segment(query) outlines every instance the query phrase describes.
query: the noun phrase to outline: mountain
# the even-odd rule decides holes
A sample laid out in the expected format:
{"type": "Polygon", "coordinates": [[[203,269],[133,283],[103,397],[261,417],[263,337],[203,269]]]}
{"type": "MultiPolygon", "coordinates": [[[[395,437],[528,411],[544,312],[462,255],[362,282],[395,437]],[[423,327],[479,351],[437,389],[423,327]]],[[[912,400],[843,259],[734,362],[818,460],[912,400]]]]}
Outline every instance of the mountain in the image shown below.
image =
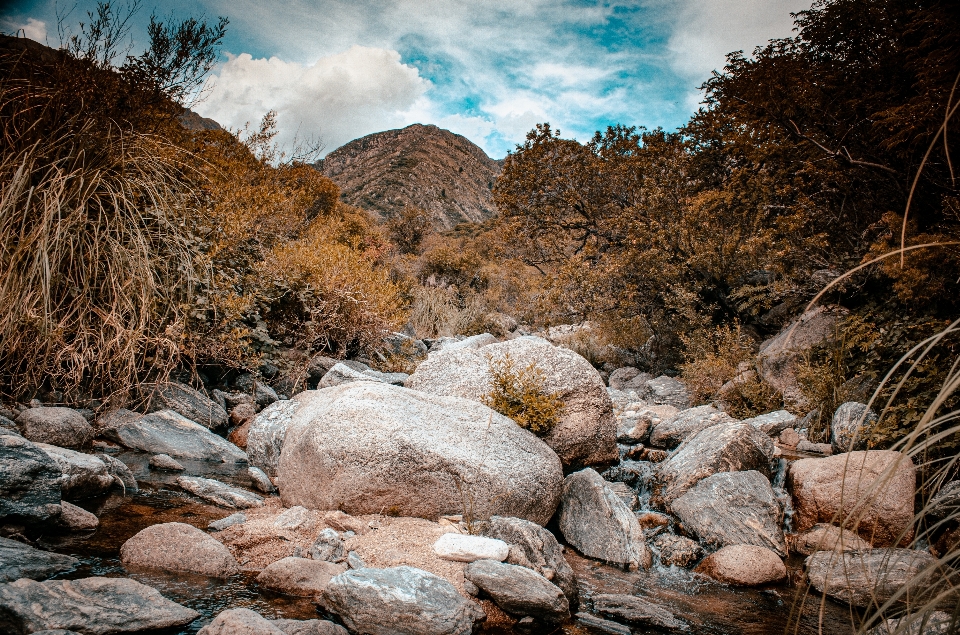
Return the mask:
{"type": "Polygon", "coordinates": [[[464,137],[432,125],[415,124],[405,128],[372,134],[350,142],[330,153],[317,166],[342,189],[342,201],[375,213],[382,219],[393,217],[409,205],[423,208],[431,212],[437,227],[450,228],[461,222],[477,222],[490,218],[495,212],[492,197],[493,184],[500,172],[500,164],[487,156],[482,149],[464,137]]]}

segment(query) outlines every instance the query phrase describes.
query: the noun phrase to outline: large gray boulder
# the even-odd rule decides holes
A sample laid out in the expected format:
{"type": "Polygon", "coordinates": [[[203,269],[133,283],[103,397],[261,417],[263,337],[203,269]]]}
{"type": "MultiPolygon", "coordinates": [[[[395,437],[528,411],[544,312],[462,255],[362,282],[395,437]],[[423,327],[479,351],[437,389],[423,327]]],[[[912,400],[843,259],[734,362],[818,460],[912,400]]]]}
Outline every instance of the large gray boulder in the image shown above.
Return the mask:
{"type": "Polygon", "coordinates": [[[249,429],[246,449],[250,464],[262,470],[270,477],[276,477],[281,453],[287,430],[296,412],[305,400],[298,395],[291,399],[278,401],[261,411],[254,419],[249,429]]]}
{"type": "Polygon", "coordinates": [[[80,447],[88,443],[94,437],[94,429],[86,419],[77,411],[69,408],[59,407],[38,407],[25,410],[15,419],[22,435],[30,441],[71,448],[80,447]]]}
{"type": "Polygon", "coordinates": [[[58,580],[41,582],[25,579],[6,584],[0,584],[0,632],[16,635],[25,635],[39,631],[61,629],[73,631],[87,635],[103,635],[157,630],[185,626],[200,617],[199,613],[165,598],[155,589],[128,578],[92,577],[78,580],[58,580]]]}
{"type": "Polygon", "coordinates": [[[564,406],[558,423],[543,439],[559,456],[566,468],[614,462],[618,457],[616,442],[617,429],[611,402],[602,378],[587,360],[571,350],[554,346],[545,340],[534,337],[521,337],[516,339],[485,346],[481,350],[460,348],[433,353],[418,368],[405,384],[408,388],[435,395],[454,396],[481,402],[490,391],[492,379],[490,363],[509,357],[518,369],[533,364],[543,373],[545,390],[558,395],[564,406]]]}
{"type": "Polygon", "coordinates": [[[79,565],[80,561],[73,557],[36,549],[17,541],[0,537],[0,582],[10,582],[23,578],[42,580],[57,574],[73,570],[79,565]]]}
{"type": "Polygon", "coordinates": [[[282,502],[289,507],[301,505],[310,509],[338,509],[353,515],[377,513],[387,510],[396,515],[435,519],[439,516],[470,512],[476,519],[505,514],[545,524],[555,512],[562,484],[562,468],[554,452],[538,438],[480,403],[459,398],[436,396],[377,382],[357,382],[337,387],[300,393],[294,400],[300,403],[291,416],[280,458],[278,473],[282,502]]]}
{"type": "Polygon", "coordinates": [[[216,480],[199,477],[179,476],[176,482],[180,487],[196,496],[219,506],[237,509],[245,509],[255,507],[262,507],[264,503],[262,497],[249,491],[231,486],[216,480]]]}
{"type": "Polygon", "coordinates": [[[102,495],[108,492],[116,481],[110,473],[102,460],[94,456],[68,449],[41,443],[35,444],[55,461],[62,471],[61,492],[63,499],[74,500],[102,495]]]}
{"type": "Polygon", "coordinates": [[[520,616],[529,616],[547,623],[557,623],[567,620],[570,616],[568,600],[560,588],[553,584],[541,575],[527,568],[492,560],[478,560],[467,565],[464,571],[464,577],[490,596],[497,605],[508,613],[520,616]]]}
{"type": "Polygon", "coordinates": [[[152,525],[142,530],[129,539],[121,546],[120,555],[124,566],[168,571],[193,573],[218,578],[227,578],[239,572],[239,565],[227,547],[201,530],[188,524],[175,522],[152,525]]]}
{"type": "Polygon", "coordinates": [[[576,605],[578,598],[578,588],[575,574],[563,555],[563,549],[550,531],[534,523],[520,518],[492,516],[486,527],[486,535],[502,540],[511,546],[507,559],[508,563],[526,567],[540,574],[557,586],[564,592],[571,605],[576,605]]]}
{"type": "Polygon", "coordinates": [[[60,515],[61,488],[60,483],[63,474],[58,464],[38,446],[20,435],[8,434],[0,431],[0,520],[8,519],[15,521],[35,523],[45,521],[60,515]]]}
{"type": "Polygon", "coordinates": [[[475,623],[485,618],[485,613],[477,604],[461,596],[450,582],[428,572],[407,566],[385,569],[364,568],[351,570],[336,576],[329,583],[319,603],[326,609],[337,615],[350,632],[371,635],[470,635],[475,623]]]}
{"type": "MultiPolygon", "coordinates": [[[[810,584],[818,591],[840,601],[859,607],[881,605],[892,598],[907,586],[911,585],[909,596],[911,602],[923,603],[926,589],[943,579],[943,572],[937,569],[937,560],[927,552],[908,549],[889,548],[837,553],[833,551],[819,551],[806,559],[805,567],[810,584]]],[[[907,595],[903,595],[901,601],[907,601],[907,595]]]]}
{"type": "Polygon", "coordinates": [[[122,422],[110,432],[110,438],[126,447],[153,454],[165,454],[173,457],[190,459],[234,463],[247,461],[247,455],[236,446],[202,426],[171,410],[162,410],[122,422]]]}
{"type": "Polygon", "coordinates": [[[686,439],[706,428],[722,423],[731,423],[737,421],[733,417],[709,405],[705,405],[681,411],[673,417],[663,420],[652,429],[649,440],[651,446],[670,449],[677,447],[686,439]]]}
{"type": "Polygon", "coordinates": [[[714,548],[740,544],[755,545],[770,549],[781,557],[787,557],[787,551],[782,529],[783,515],[780,506],[768,479],[757,471],[750,470],[742,472],[723,472],[712,475],[700,481],[683,495],[673,501],[672,510],[681,520],[686,531],[691,532],[704,544],[714,548]]]}
{"type": "Polygon", "coordinates": [[[654,501],[669,509],[674,501],[703,479],[716,473],[755,470],[769,478],[771,474],[770,463],[774,453],[774,442],[765,434],[750,424],[738,423],[722,423],[702,430],[682,443],[667,460],[658,465],[654,481],[654,501]]]}
{"type": "Polygon", "coordinates": [[[652,555],[645,542],[643,533],[634,514],[607,485],[597,472],[590,468],[568,475],[564,482],[559,514],[559,527],[567,542],[585,556],[632,569],[650,567],[652,560],[652,555]]]}
{"type": "Polygon", "coordinates": [[[229,422],[228,412],[216,402],[197,390],[186,384],[175,382],[143,384],[138,387],[147,412],[151,412],[163,410],[171,410],[196,423],[210,429],[215,429],[226,427],[229,422]]]}
{"type": "Polygon", "coordinates": [[[831,444],[834,455],[841,453],[857,450],[867,450],[872,430],[877,425],[878,416],[865,404],[854,402],[847,402],[840,405],[835,412],[831,422],[831,444]]]}

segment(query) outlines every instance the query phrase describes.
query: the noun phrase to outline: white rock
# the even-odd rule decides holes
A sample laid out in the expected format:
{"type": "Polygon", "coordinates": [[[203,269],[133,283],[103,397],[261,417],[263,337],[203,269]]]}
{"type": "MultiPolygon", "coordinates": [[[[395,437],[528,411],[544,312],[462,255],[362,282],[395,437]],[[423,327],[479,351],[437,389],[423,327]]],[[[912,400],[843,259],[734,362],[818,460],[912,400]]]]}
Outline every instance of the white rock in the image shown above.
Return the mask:
{"type": "Polygon", "coordinates": [[[436,554],[443,559],[464,562],[472,562],[483,559],[489,559],[503,562],[509,556],[509,545],[502,540],[471,535],[466,535],[455,533],[447,533],[440,537],[434,544],[433,548],[436,554]]]}
{"type": "Polygon", "coordinates": [[[273,525],[279,529],[286,530],[295,530],[308,525],[313,521],[312,512],[301,506],[295,506],[286,510],[275,519],[273,525]]]}

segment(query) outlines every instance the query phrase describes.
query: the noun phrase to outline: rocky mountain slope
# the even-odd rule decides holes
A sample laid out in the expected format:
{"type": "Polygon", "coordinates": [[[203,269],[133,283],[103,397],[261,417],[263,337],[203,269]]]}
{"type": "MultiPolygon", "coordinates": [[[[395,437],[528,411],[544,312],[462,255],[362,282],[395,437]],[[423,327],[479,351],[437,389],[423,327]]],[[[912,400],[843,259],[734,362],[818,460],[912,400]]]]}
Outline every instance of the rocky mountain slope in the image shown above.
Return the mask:
{"type": "Polygon", "coordinates": [[[450,228],[459,223],[481,221],[493,216],[492,187],[500,171],[499,163],[490,158],[476,145],[464,137],[432,125],[415,124],[405,128],[372,134],[353,141],[328,154],[317,166],[342,189],[342,199],[347,203],[367,209],[385,219],[396,215],[409,205],[423,208],[431,212],[438,227],[450,228]]]}

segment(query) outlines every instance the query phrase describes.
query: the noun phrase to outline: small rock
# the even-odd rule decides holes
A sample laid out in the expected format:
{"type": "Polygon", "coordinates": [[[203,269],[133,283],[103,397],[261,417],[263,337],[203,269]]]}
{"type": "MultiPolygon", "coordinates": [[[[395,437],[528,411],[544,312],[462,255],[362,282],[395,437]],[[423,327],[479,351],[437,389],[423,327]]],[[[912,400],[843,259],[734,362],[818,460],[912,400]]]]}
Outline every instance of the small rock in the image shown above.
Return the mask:
{"type": "Polygon", "coordinates": [[[252,427],[254,419],[253,418],[239,426],[232,428],[227,436],[228,441],[243,450],[247,449],[249,434],[252,427]]]}
{"type": "Polygon", "coordinates": [[[62,512],[57,524],[67,530],[79,532],[95,530],[99,525],[99,520],[95,514],[89,512],[66,501],[61,501],[62,512]]]}
{"type": "Polygon", "coordinates": [[[868,550],[872,548],[871,544],[861,538],[855,533],[830,524],[820,523],[796,536],[793,541],[792,550],[802,555],[808,556],[818,551],[832,551],[836,552],[868,550]]]}
{"type": "Polygon", "coordinates": [[[272,624],[281,630],[286,635],[348,635],[348,631],[339,625],[327,620],[314,619],[306,620],[279,619],[272,620],[272,624]]]}
{"type": "Polygon", "coordinates": [[[198,497],[217,505],[230,508],[243,509],[263,506],[263,498],[251,492],[230,486],[214,479],[208,479],[200,477],[180,476],[176,481],[178,486],[198,497]]]}
{"type": "Polygon", "coordinates": [[[696,567],[695,571],[725,583],[738,586],[756,586],[776,582],[786,577],[786,569],[781,559],[772,550],[753,545],[734,545],[725,547],[708,556],[696,567]]]}
{"type": "Polygon", "coordinates": [[[805,439],[801,439],[797,445],[797,451],[814,454],[819,454],[828,456],[833,453],[833,447],[831,444],[823,443],[813,443],[805,439]]]}
{"type": "Polygon", "coordinates": [[[347,555],[346,561],[347,565],[350,569],[358,569],[365,568],[366,564],[356,551],[350,551],[347,555]]]}
{"type": "Polygon", "coordinates": [[[63,475],[61,482],[61,494],[63,498],[74,500],[102,495],[108,492],[114,484],[114,479],[103,462],[95,456],[43,443],[35,444],[40,448],[58,464],[63,475]]]}
{"type": "Polygon", "coordinates": [[[11,539],[0,537],[0,583],[11,582],[23,578],[42,580],[75,569],[81,562],[77,559],[69,556],[41,550],[11,539]]]}
{"type": "Polygon", "coordinates": [[[139,489],[138,484],[132,472],[128,466],[121,461],[105,453],[97,453],[95,456],[103,462],[106,467],[109,474],[114,477],[115,481],[120,483],[124,489],[124,493],[136,493],[139,489]]]}
{"type": "Polygon", "coordinates": [[[316,597],[324,591],[332,578],[345,570],[345,566],[323,561],[319,561],[296,557],[287,557],[268,565],[256,578],[257,583],[265,588],[288,595],[303,597],[316,597]]]}
{"type": "Polygon", "coordinates": [[[650,448],[645,448],[640,456],[640,460],[652,463],[660,463],[664,461],[669,457],[669,453],[665,450],[650,448]]]}
{"type": "Polygon", "coordinates": [[[144,412],[152,412],[166,410],[174,411],[189,420],[209,429],[216,429],[227,426],[228,420],[227,412],[215,401],[211,399],[201,392],[188,385],[177,382],[142,384],[138,390],[144,403],[144,412]]]}
{"type": "Polygon", "coordinates": [[[311,511],[301,506],[295,506],[286,510],[275,519],[273,524],[277,528],[283,530],[295,530],[307,527],[313,524],[313,515],[311,511]]]}
{"type": "Polygon", "coordinates": [[[353,532],[361,535],[367,532],[368,527],[362,520],[347,514],[339,510],[336,510],[325,513],[322,520],[330,527],[341,532],[353,532]]]}
{"type": "Polygon", "coordinates": [[[239,565],[225,546],[196,527],[182,523],[175,522],[152,525],[142,530],[125,542],[120,549],[121,560],[125,566],[169,571],[194,573],[217,578],[227,578],[239,572],[239,565]]]}
{"type": "Polygon", "coordinates": [[[689,630],[688,626],[679,620],[669,611],[641,597],[619,594],[598,594],[593,597],[594,609],[602,615],[637,625],[653,627],[668,630],[689,630]]]}
{"type": "Polygon", "coordinates": [[[209,523],[208,528],[215,531],[222,531],[227,528],[236,525],[246,523],[246,515],[242,512],[238,512],[224,518],[209,523]]]}
{"type": "Polygon", "coordinates": [[[466,593],[471,596],[475,597],[479,595],[480,591],[479,587],[478,587],[470,581],[465,579],[463,584],[463,588],[466,593]]]}
{"type": "Polygon", "coordinates": [[[632,635],[631,629],[624,625],[583,612],[578,612],[575,617],[580,624],[590,629],[595,630],[612,635],[632,635]]]}
{"type": "Polygon", "coordinates": [[[251,467],[247,469],[253,485],[258,491],[268,494],[270,494],[276,491],[276,489],[269,477],[258,467],[251,467]]]}
{"type": "Polygon", "coordinates": [[[442,559],[463,562],[472,562],[483,559],[502,561],[506,559],[509,553],[509,547],[507,543],[501,540],[481,536],[467,535],[455,533],[445,533],[433,545],[434,552],[442,559]]]}
{"type": "Polygon", "coordinates": [[[653,541],[653,546],[659,553],[661,563],[666,566],[676,566],[684,568],[691,566],[703,556],[703,549],[699,543],[688,538],[665,533],[656,537],[653,541]]]}
{"type": "Polygon", "coordinates": [[[705,405],[680,411],[675,417],[664,420],[652,429],[650,436],[650,445],[660,448],[673,449],[679,445],[688,438],[709,427],[722,423],[731,423],[737,421],[729,415],[709,405],[705,405]]]}
{"type": "Polygon", "coordinates": [[[801,441],[799,434],[793,428],[787,428],[780,433],[779,438],[780,444],[787,447],[796,447],[801,441]]]}
{"type": "Polygon", "coordinates": [[[247,373],[238,376],[234,382],[236,388],[253,397],[256,404],[265,407],[279,400],[279,398],[276,392],[268,385],[262,381],[256,379],[253,375],[247,373]]]}
{"type": "Polygon", "coordinates": [[[338,563],[343,561],[345,557],[345,550],[343,540],[335,530],[327,528],[321,531],[318,535],[310,549],[310,555],[314,560],[338,563]]]}
{"type": "MultiPolygon", "coordinates": [[[[614,370],[608,378],[608,383],[609,387],[618,390],[627,390],[626,385],[633,379],[642,374],[639,369],[632,367],[625,367],[614,370]]],[[[647,375],[644,381],[648,381],[654,377],[647,375]]],[[[635,389],[641,386],[632,385],[629,387],[635,389]]]]}
{"type": "Polygon", "coordinates": [[[673,406],[681,410],[690,408],[691,397],[684,384],[678,380],[667,376],[661,376],[654,379],[646,381],[641,392],[641,398],[655,405],[668,405],[673,406]]]}
{"type": "Polygon", "coordinates": [[[167,454],[158,454],[151,457],[149,461],[149,466],[155,470],[178,471],[184,471],[185,467],[167,454]]]}
{"type": "MultiPolygon", "coordinates": [[[[832,551],[818,551],[806,559],[805,566],[810,584],[818,591],[839,601],[859,607],[882,605],[903,590],[914,578],[922,573],[927,582],[942,579],[943,573],[930,570],[937,565],[937,560],[927,552],[905,549],[892,548],[840,553],[832,551]]],[[[902,600],[919,605],[924,603],[924,590],[912,588],[909,594],[903,595],[902,600]]]]}
{"type": "Polygon", "coordinates": [[[578,589],[576,576],[563,554],[563,549],[551,532],[535,523],[520,518],[494,516],[490,518],[486,531],[487,536],[500,539],[510,545],[507,563],[526,567],[542,575],[560,588],[573,606],[578,600],[578,589]]]}
{"type": "Polygon", "coordinates": [[[876,627],[867,631],[867,635],[949,635],[956,632],[956,625],[954,617],[945,611],[928,611],[916,613],[899,618],[886,620],[876,627]]]}
{"type": "Polygon", "coordinates": [[[251,403],[240,403],[230,410],[230,421],[233,426],[243,426],[253,420],[257,413],[256,407],[251,403]]]}
{"type": "Polygon", "coordinates": [[[652,463],[640,461],[636,461],[624,460],[619,464],[604,471],[601,476],[606,482],[620,482],[624,483],[635,490],[643,487],[653,479],[654,467],[652,463]]]}
{"type": "Polygon", "coordinates": [[[952,481],[942,486],[938,492],[933,496],[925,507],[927,515],[931,518],[941,520],[960,513],[960,481],[952,481]]]}
{"type": "Polygon", "coordinates": [[[87,420],[79,413],[73,409],[61,407],[37,407],[28,409],[20,413],[16,420],[22,436],[31,441],[62,447],[75,448],[80,447],[88,443],[94,437],[94,430],[87,420]]]}
{"type": "Polygon", "coordinates": [[[652,529],[667,527],[670,523],[670,517],[662,513],[649,511],[645,511],[637,514],[638,523],[645,532],[652,529]]]}
{"type": "Polygon", "coordinates": [[[615,493],[626,506],[632,511],[638,509],[639,505],[639,500],[634,490],[623,482],[606,482],[606,487],[615,493]]]}
{"type": "Polygon", "coordinates": [[[797,421],[797,416],[786,410],[779,410],[777,411],[764,414],[748,419],[743,420],[744,423],[748,423],[771,437],[777,437],[781,432],[794,426],[797,421]]]}
{"type": "Polygon", "coordinates": [[[464,577],[488,594],[498,606],[508,613],[523,616],[530,616],[548,623],[559,623],[569,618],[569,602],[561,589],[539,574],[527,568],[491,560],[478,560],[467,565],[464,571],[464,577]]]}
{"type": "Polygon", "coordinates": [[[871,433],[877,422],[877,415],[864,404],[856,402],[847,402],[838,407],[832,419],[831,426],[831,444],[834,454],[867,449],[871,433]]]}
{"type": "Polygon", "coordinates": [[[286,635],[273,623],[252,610],[245,608],[235,608],[223,611],[209,624],[200,630],[196,635],[286,635]]]}

